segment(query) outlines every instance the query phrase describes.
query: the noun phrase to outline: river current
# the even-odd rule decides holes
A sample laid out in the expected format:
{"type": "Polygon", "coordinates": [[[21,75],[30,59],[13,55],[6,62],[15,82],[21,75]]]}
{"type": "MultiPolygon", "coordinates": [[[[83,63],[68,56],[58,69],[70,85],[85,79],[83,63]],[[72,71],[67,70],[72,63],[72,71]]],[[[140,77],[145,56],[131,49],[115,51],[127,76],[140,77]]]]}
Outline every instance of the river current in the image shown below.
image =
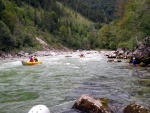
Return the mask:
{"type": "Polygon", "coordinates": [[[68,53],[63,53],[58,55],[50,56],[38,57],[39,60],[43,62],[43,64],[28,66],[22,65],[21,61],[24,60],[28,61],[28,58],[24,58],[9,60],[5,59],[0,61],[0,113],[28,113],[28,112],[32,106],[40,104],[46,105],[50,109],[51,113],[63,113],[68,112],[77,99],[79,99],[82,94],[88,94],[94,97],[101,98],[107,97],[111,105],[115,107],[116,111],[129,104],[135,102],[145,106],[149,109],[150,107],[150,89],[149,85],[139,83],[139,80],[145,77],[150,81],[150,75],[149,70],[138,67],[129,66],[126,60],[122,60],[122,62],[106,62],[109,60],[104,56],[98,52],[92,51],[90,52],[85,52],[85,58],[80,58],[78,52],[68,53]]]}

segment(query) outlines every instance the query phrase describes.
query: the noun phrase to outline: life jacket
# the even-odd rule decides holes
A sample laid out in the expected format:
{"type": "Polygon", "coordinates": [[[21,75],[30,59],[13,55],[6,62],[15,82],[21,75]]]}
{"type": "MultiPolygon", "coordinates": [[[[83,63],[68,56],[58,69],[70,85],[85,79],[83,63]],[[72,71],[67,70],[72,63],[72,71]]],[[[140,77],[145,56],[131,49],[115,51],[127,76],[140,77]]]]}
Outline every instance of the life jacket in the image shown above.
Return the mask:
{"type": "Polygon", "coordinates": [[[134,58],[132,62],[134,64],[136,64],[136,60],[134,58]]]}
{"type": "Polygon", "coordinates": [[[32,58],[30,58],[30,62],[34,62],[34,59],[32,58]]]}

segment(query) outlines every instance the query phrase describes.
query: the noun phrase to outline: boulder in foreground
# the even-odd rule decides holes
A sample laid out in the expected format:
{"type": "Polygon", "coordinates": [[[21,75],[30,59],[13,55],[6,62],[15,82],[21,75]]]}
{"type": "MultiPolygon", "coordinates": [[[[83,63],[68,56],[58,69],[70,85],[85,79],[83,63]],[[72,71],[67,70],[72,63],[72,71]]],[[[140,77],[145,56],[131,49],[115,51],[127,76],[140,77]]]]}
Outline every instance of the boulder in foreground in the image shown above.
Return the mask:
{"type": "Polygon", "coordinates": [[[102,102],[100,99],[96,99],[90,96],[91,95],[84,94],[86,95],[82,95],[75,103],[72,108],[72,109],[76,109],[82,111],[82,112],[91,113],[112,113],[111,110],[110,112],[107,106],[108,100],[104,98],[102,102]]]}
{"type": "Polygon", "coordinates": [[[81,96],[75,103],[72,107],[72,111],[73,109],[78,111],[74,112],[77,113],[150,113],[150,111],[148,109],[141,105],[134,103],[128,105],[124,108],[123,109],[121,108],[117,110],[115,110],[111,109],[111,104],[109,107],[108,103],[108,99],[106,98],[101,98],[97,99],[93,97],[92,97],[89,95],[85,94],[81,96]]]}
{"type": "Polygon", "coordinates": [[[144,106],[133,103],[134,104],[130,104],[126,106],[123,113],[150,113],[144,106]]]}

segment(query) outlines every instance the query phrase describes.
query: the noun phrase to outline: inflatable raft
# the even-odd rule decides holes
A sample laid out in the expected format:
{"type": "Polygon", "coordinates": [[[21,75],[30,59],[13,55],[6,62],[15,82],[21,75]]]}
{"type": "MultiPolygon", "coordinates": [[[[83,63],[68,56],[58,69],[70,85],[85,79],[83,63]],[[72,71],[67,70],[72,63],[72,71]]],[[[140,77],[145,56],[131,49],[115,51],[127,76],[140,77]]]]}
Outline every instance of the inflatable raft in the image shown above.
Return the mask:
{"type": "Polygon", "coordinates": [[[25,65],[33,65],[38,64],[42,64],[41,60],[40,62],[32,62],[26,61],[22,61],[22,64],[25,65]]]}
{"type": "Polygon", "coordinates": [[[80,56],[80,58],[86,57],[84,56],[86,55],[82,54],[78,56],[80,56]]]}

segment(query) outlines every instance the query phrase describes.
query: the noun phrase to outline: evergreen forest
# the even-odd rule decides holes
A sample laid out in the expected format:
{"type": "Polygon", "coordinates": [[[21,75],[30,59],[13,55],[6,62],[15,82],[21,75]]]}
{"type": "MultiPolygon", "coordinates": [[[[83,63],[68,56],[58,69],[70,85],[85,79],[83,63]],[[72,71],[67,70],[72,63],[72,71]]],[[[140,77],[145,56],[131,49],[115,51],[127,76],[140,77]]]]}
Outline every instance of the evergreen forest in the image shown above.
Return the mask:
{"type": "Polygon", "coordinates": [[[141,41],[144,41],[144,37],[150,36],[150,0],[0,0],[0,54],[4,52],[17,52],[21,50],[31,52],[43,49],[39,42],[35,39],[37,37],[43,40],[48,44],[49,44],[50,48],[61,49],[63,46],[74,50],[81,49],[89,50],[92,49],[109,49],[114,50],[118,48],[130,49],[132,50],[136,48],[136,42],[135,38],[141,41]]]}

